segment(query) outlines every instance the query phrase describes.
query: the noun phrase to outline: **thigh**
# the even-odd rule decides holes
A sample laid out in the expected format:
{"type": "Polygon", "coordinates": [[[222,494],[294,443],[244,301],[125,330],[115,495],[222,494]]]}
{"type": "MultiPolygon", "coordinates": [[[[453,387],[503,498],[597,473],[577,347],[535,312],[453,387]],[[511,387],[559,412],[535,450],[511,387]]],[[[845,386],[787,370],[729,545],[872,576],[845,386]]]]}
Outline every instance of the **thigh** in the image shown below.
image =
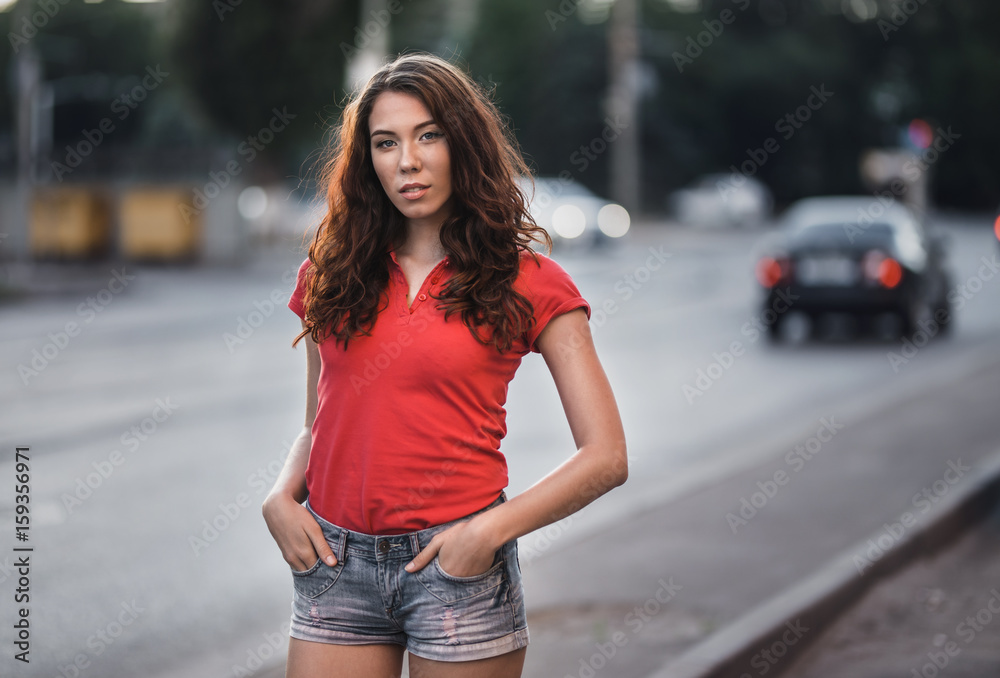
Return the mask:
{"type": "Polygon", "coordinates": [[[517,678],[521,676],[527,648],[523,647],[502,655],[478,660],[449,662],[437,661],[423,658],[409,653],[408,658],[409,678],[517,678]]]}
{"type": "Polygon", "coordinates": [[[355,678],[359,676],[369,676],[373,678],[399,678],[402,672],[403,647],[394,644],[344,645],[306,641],[291,637],[289,646],[285,678],[355,678]]]}

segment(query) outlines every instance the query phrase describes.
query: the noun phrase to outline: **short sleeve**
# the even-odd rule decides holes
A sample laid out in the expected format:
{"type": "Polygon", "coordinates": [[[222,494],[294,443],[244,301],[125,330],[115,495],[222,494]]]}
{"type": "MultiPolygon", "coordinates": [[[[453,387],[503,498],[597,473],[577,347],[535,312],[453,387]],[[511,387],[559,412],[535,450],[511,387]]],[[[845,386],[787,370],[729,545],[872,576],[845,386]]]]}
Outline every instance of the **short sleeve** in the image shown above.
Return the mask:
{"type": "Polygon", "coordinates": [[[591,308],[588,302],[584,299],[572,278],[558,263],[541,253],[537,253],[537,263],[528,253],[522,260],[522,269],[526,269],[525,276],[526,293],[533,306],[534,312],[534,323],[527,335],[527,340],[531,352],[540,352],[535,342],[552,318],[578,308],[584,308],[589,321],[591,314],[591,308]]]}
{"type": "Polygon", "coordinates": [[[295,287],[291,294],[287,304],[288,308],[301,318],[305,318],[305,309],[303,303],[306,289],[307,277],[307,271],[311,263],[308,257],[302,263],[299,268],[297,274],[295,287]]]}

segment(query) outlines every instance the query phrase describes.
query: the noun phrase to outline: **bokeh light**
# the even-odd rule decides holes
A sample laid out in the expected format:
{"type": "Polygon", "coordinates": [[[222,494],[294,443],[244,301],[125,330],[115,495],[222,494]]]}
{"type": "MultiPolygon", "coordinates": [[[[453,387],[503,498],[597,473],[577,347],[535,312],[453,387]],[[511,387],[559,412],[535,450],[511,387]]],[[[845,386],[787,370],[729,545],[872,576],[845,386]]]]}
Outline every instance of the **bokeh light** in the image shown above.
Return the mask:
{"type": "Polygon", "coordinates": [[[908,125],[908,137],[911,144],[920,149],[926,149],[933,143],[934,137],[934,132],[932,127],[927,121],[920,119],[915,119],[908,125]]]}

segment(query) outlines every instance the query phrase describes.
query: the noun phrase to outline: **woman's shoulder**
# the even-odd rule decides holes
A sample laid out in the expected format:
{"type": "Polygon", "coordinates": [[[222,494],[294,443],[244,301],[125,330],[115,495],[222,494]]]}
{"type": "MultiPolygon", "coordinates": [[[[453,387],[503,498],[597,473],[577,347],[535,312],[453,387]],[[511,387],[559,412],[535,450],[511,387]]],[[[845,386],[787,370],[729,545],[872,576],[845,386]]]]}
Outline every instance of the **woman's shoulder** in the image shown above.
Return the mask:
{"type": "Polygon", "coordinates": [[[520,263],[519,278],[527,282],[540,279],[563,278],[569,278],[569,275],[562,266],[549,256],[544,253],[529,248],[520,251],[520,263]]]}

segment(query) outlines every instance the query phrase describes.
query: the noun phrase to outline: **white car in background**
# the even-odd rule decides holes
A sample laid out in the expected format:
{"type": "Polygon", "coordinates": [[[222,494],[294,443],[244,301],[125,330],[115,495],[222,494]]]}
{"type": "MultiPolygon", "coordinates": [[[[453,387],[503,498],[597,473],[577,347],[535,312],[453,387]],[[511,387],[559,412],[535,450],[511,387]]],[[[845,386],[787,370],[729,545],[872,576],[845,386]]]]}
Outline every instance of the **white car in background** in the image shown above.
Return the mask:
{"type": "Polygon", "coordinates": [[[738,174],[712,174],[702,177],[689,187],[672,193],[668,200],[670,210],[676,220],[682,223],[711,228],[734,227],[754,227],[762,225],[771,219],[773,200],[770,190],[758,180],[738,174]]]}
{"type": "Polygon", "coordinates": [[[580,246],[600,246],[626,235],[630,227],[630,216],[625,207],[598,197],[581,184],[571,178],[561,177],[535,177],[533,186],[530,178],[520,177],[519,184],[529,203],[529,210],[538,225],[544,228],[552,236],[554,248],[576,243],[580,246]]]}

